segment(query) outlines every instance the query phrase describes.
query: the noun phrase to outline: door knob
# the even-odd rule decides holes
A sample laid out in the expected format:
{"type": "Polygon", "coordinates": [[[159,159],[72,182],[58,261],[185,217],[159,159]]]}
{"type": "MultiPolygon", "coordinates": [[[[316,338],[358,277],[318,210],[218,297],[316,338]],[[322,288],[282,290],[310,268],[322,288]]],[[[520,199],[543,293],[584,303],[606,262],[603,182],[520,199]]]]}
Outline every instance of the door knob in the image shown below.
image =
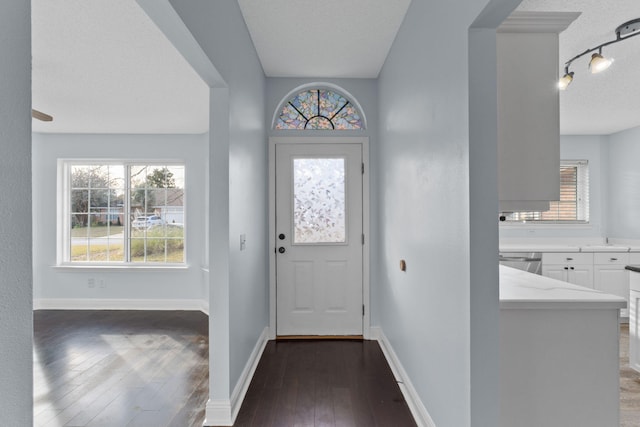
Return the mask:
{"type": "Polygon", "coordinates": [[[286,249],[283,247],[279,247],[278,252],[281,254],[285,253],[286,249]]]}

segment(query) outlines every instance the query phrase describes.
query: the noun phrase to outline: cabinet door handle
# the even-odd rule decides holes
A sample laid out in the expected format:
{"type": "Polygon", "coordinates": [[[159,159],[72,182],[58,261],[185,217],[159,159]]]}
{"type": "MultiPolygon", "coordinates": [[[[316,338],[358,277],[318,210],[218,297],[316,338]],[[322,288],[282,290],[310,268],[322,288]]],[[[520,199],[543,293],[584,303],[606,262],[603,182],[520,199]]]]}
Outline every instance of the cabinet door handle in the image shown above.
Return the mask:
{"type": "Polygon", "coordinates": [[[569,268],[565,266],[564,269],[566,270],[570,269],[569,268]]]}
{"type": "Polygon", "coordinates": [[[574,270],[574,267],[570,267],[571,270],[574,270]]]}
{"type": "Polygon", "coordinates": [[[616,261],[619,259],[615,258],[610,258],[610,261],[616,261]]]}
{"type": "Polygon", "coordinates": [[[567,257],[566,260],[568,261],[572,261],[573,259],[574,258],[567,257]]]}

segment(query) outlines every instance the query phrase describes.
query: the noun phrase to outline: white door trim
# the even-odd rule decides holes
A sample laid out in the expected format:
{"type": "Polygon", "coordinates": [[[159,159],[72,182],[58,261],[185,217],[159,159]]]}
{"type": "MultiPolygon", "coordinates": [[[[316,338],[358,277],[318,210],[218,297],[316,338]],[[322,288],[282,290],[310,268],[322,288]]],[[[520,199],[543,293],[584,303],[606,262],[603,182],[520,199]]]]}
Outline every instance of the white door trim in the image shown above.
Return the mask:
{"type": "Polygon", "coordinates": [[[269,264],[270,268],[269,279],[269,339],[276,339],[276,251],[275,228],[275,144],[322,144],[326,143],[337,144],[344,143],[361,144],[364,167],[363,182],[363,230],[365,237],[363,248],[363,269],[362,273],[363,285],[363,302],[365,309],[363,320],[363,335],[364,339],[370,339],[370,207],[369,162],[369,137],[352,137],[346,136],[344,137],[269,137],[269,181],[268,185],[269,199],[269,264]]]}

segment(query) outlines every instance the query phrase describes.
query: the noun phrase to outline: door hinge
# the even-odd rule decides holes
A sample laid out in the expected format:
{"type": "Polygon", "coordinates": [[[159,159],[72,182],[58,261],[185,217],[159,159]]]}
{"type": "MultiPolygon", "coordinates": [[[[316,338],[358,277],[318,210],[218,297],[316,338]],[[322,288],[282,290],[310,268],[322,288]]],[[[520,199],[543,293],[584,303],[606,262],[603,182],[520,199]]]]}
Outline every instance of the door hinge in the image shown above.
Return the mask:
{"type": "Polygon", "coordinates": [[[362,163],[361,171],[363,175],[365,171],[365,165],[366,164],[362,163]]]}
{"type": "Polygon", "coordinates": [[[365,306],[363,303],[362,308],[362,315],[364,318],[365,314],[365,306]]]}
{"type": "Polygon", "coordinates": [[[363,232],[362,237],[362,245],[366,244],[365,243],[365,236],[363,232]]]}

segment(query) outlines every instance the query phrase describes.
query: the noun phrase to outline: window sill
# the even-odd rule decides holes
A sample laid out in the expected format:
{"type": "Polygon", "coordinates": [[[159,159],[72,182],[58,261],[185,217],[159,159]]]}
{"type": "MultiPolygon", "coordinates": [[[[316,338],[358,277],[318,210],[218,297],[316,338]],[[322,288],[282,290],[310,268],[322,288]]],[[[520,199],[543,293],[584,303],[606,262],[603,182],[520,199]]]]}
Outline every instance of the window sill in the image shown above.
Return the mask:
{"type": "Polygon", "coordinates": [[[185,264],[159,265],[98,265],[96,264],[82,265],[62,264],[52,266],[52,268],[62,271],[85,271],[89,270],[96,271],[100,270],[107,271],[116,271],[120,270],[127,271],[132,271],[136,270],[149,272],[150,271],[184,271],[189,269],[189,265],[185,264]]]}
{"type": "Polygon", "coordinates": [[[560,229],[564,228],[573,229],[592,229],[595,227],[589,223],[564,223],[566,224],[552,223],[526,222],[509,223],[499,222],[499,228],[512,229],[534,228],[539,229],[560,229]]]}

